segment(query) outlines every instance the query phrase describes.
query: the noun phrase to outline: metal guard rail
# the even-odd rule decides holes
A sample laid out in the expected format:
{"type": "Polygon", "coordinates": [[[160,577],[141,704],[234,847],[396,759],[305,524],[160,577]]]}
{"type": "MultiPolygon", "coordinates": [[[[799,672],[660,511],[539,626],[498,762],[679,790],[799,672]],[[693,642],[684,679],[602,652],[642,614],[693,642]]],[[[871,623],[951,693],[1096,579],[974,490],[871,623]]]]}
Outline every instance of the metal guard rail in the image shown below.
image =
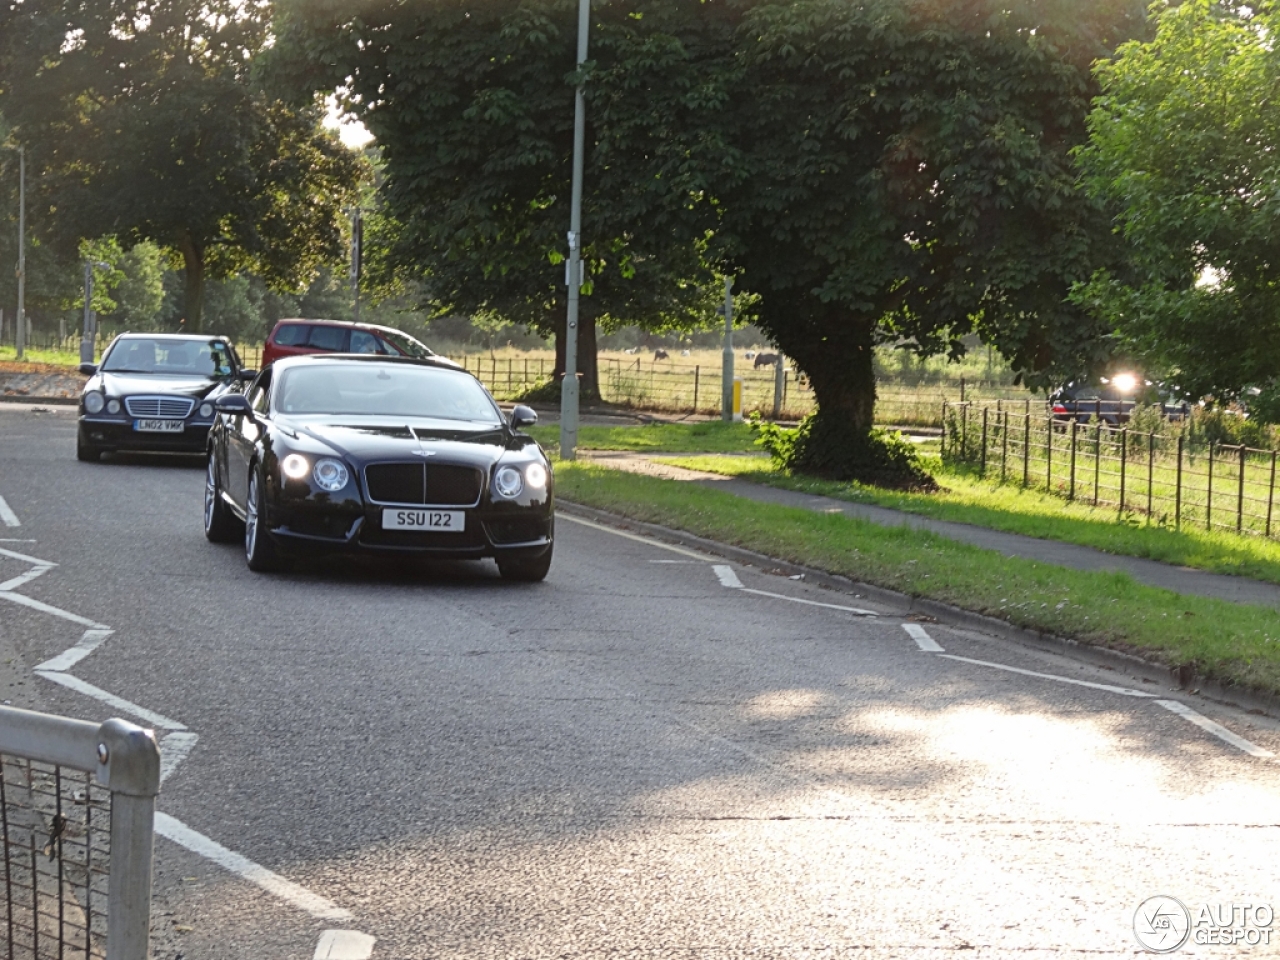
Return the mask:
{"type": "Polygon", "coordinates": [[[0,707],[0,818],[4,829],[0,884],[5,896],[0,908],[0,957],[22,960],[56,957],[60,960],[146,960],[148,955],[155,800],[159,790],[160,754],[152,732],[116,718],[97,724],[9,707],[0,707]],[[94,821],[95,808],[110,806],[105,830],[94,821]]]}

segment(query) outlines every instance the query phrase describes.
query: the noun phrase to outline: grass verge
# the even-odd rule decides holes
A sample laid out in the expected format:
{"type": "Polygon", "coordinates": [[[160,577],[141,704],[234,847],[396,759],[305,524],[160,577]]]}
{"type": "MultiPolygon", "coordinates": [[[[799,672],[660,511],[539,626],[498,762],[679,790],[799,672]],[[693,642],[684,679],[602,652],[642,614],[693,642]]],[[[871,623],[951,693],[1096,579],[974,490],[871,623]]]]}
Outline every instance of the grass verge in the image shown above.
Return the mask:
{"type": "Polygon", "coordinates": [[[1190,665],[1203,677],[1268,694],[1280,693],[1280,620],[1274,610],[1176,594],[1140,584],[1125,574],[1078,571],[1016,559],[916,530],[882,527],[850,517],[747,502],[729,494],[686,483],[615,471],[594,464],[560,462],[556,467],[557,492],[564,498],[639,520],[678,528],[694,534],[916,596],[926,597],[1002,619],[1010,623],[1133,653],[1170,666],[1190,665]]]}
{"type": "MultiPolygon", "coordinates": [[[[583,448],[606,451],[634,451],[644,453],[745,453],[759,449],[754,446],[754,435],[746,423],[727,423],[717,420],[615,427],[587,426],[579,428],[578,445],[583,448]]],[[[542,427],[532,427],[526,431],[546,447],[556,446],[559,440],[559,424],[550,424],[542,427]]]]}
{"type": "Polygon", "coordinates": [[[1180,530],[1145,522],[1139,517],[1118,520],[1117,510],[1070,503],[1044,493],[985,481],[962,469],[941,467],[935,462],[928,467],[945,490],[937,494],[913,494],[888,491],[859,484],[831,482],[790,475],[759,457],[662,457],[662,463],[731,476],[782,488],[886,507],[933,518],[1091,547],[1113,554],[1146,558],[1176,565],[1280,583],[1280,543],[1260,537],[1200,530],[1185,526],[1180,530]]]}

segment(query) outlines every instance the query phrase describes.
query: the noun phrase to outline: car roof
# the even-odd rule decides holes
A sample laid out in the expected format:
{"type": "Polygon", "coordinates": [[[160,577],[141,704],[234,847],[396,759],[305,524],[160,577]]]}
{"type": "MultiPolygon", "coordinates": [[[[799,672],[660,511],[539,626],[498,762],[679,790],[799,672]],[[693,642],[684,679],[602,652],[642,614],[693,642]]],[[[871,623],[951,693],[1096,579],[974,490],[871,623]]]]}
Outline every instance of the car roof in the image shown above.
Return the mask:
{"type": "Polygon", "coordinates": [[[217,340],[225,342],[230,342],[225,335],[207,334],[150,333],[141,331],[127,331],[117,335],[116,339],[154,339],[206,343],[211,340],[217,340]]]}
{"type": "Polygon", "coordinates": [[[465,373],[475,379],[474,375],[443,357],[418,358],[414,357],[396,357],[380,355],[337,353],[321,353],[287,357],[276,360],[272,365],[273,368],[286,369],[302,366],[310,366],[339,363],[344,364],[352,362],[423,367],[465,373]]]}
{"type": "Polygon", "coordinates": [[[273,328],[273,332],[283,324],[307,324],[400,334],[406,336],[413,336],[398,329],[382,325],[360,322],[325,319],[293,318],[281,318],[273,328]]]}

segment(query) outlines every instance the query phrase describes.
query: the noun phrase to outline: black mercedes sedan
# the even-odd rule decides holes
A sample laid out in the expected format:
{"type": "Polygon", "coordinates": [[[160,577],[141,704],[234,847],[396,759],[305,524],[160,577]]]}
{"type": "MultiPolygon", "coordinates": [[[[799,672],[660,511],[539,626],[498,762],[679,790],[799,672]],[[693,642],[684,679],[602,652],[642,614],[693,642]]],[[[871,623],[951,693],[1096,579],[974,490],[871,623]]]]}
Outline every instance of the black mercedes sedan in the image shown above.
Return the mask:
{"type": "Polygon", "coordinates": [[[552,557],[554,513],[552,471],[542,449],[519,429],[536,421],[534,411],[518,405],[508,420],[483,385],[471,374],[438,360],[356,355],[315,355],[281,359],[261,371],[244,394],[226,394],[215,401],[218,416],[209,438],[204,517],[205,536],[218,543],[243,538],[247,565],[257,572],[281,567],[292,555],[350,551],[387,554],[416,554],[436,558],[494,558],[504,579],[540,581],[547,575],[552,557]]]}
{"type": "Polygon", "coordinates": [[[243,380],[253,377],[254,370],[243,370],[232,344],[224,337],[172,334],[121,334],[108,345],[100,364],[81,364],[80,371],[90,377],[80,394],[77,456],[80,461],[97,461],[104,452],[122,450],[202,453],[206,449],[209,430],[215,418],[213,403],[218,396],[241,389],[243,380]]]}

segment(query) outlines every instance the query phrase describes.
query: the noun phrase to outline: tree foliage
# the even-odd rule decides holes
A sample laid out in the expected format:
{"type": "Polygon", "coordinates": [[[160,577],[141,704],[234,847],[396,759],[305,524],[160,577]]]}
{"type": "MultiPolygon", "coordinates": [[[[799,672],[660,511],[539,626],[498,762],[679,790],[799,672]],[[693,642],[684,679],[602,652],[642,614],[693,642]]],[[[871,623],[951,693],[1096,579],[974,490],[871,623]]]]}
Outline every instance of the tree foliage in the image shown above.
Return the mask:
{"type": "Polygon", "coordinates": [[[34,199],[46,215],[35,219],[68,250],[83,238],[118,235],[127,246],[149,240],[183,258],[186,280],[186,311],[190,328],[200,329],[204,279],[250,269],[281,289],[305,285],[319,265],[342,256],[342,206],[350,200],[359,172],[359,162],[323,129],[315,106],[288,107],[255,83],[249,70],[270,39],[269,3],[234,0],[3,0],[0,4],[0,106],[28,151],[29,168],[36,171],[34,199]]]}
{"type": "Polygon", "coordinates": [[[1195,393],[1231,400],[1250,384],[1266,386],[1276,395],[1280,365],[1280,235],[1275,228],[1278,208],[1280,118],[1274,100],[1280,85],[1280,54],[1275,47],[1280,15],[1273,4],[1242,4],[1189,0],[1159,11],[1153,40],[1124,45],[1114,60],[1099,67],[1103,91],[1089,120],[1091,140],[1080,156],[1093,192],[1118,208],[1118,228],[1129,245],[1132,259],[1128,271],[1100,273],[1076,294],[1079,302],[1101,314],[1136,352],[1178,378],[1181,385],[1195,393]]]}
{"type": "MultiPolygon", "coordinates": [[[[1132,0],[742,0],[603,2],[592,4],[592,60],[587,66],[589,149],[584,225],[597,310],[651,314],[700,261],[738,278],[738,290],[759,296],[758,323],[809,375],[820,407],[804,450],[835,444],[849,454],[797,464],[843,476],[885,463],[870,440],[875,393],[872,351],[879,342],[903,342],[923,354],[962,352],[962,337],[977,332],[1031,378],[1077,367],[1100,346],[1099,331],[1066,295],[1106,259],[1110,234],[1102,209],[1081,194],[1070,153],[1085,140],[1093,61],[1142,28],[1142,6],[1132,0]]],[[[571,0],[494,0],[481,6],[450,0],[405,5],[391,0],[284,0],[278,67],[305,91],[338,88],[387,150],[387,204],[402,226],[398,249],[423,258],[446,299],[536,315],[557,314],[563,278],[554,262],[566,225],[576,3],[571,0]]]]}

